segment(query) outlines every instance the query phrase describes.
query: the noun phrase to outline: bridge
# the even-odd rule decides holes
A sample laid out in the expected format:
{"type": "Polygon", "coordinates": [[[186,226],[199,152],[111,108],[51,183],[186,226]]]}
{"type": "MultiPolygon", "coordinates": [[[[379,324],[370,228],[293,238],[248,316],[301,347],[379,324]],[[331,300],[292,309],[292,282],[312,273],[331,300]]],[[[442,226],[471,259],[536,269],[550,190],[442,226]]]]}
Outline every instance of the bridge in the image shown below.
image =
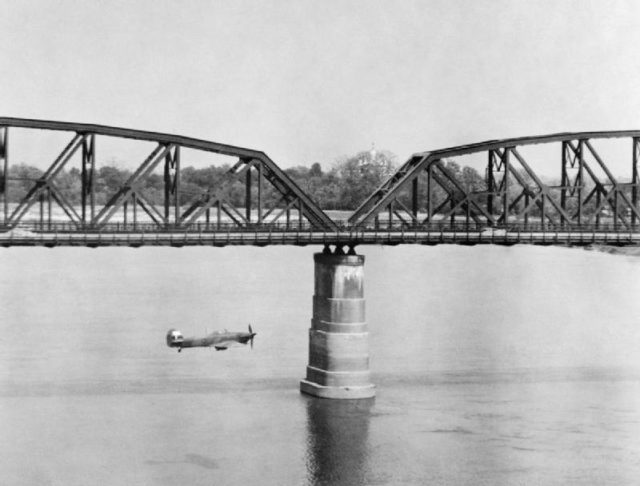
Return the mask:
{"type": "Polygon", "coordinates": [[[334,218],[322,209],[284,172],[264,152],[175,135],[97,125],[0,117],[0,204],[0,244],[4,246],[73,246],[214,245],[334,245],[341,247],[374,244],[494,244],[635,245],[640,243],[640,225],[638,159],[640,152],[640,131],[581,132],[498,140],[414,154],[358,207],[346,221],[334,218]],[[24,194],[12,194],[11,160],[22,161],[19,151],[10,150],[10,130],[28,138],[31,133],[45,130],[68,134],[68,141],[60,151],[48,155],[51,163],[24,194]],[[127,180],[101,205],[95,198],[96,176],[100,139],[124,139],[153,145],[127,180]],[[220,156],[232,162],[228,171],[198,195],[184,192],[181,183],[185,150],[220,156]],[[597,141],[618,140],[628,144],[630,180],[619,181],[596,148],[597,141]],[[481,187],[466,180],[464,171],[454,171],[447,162],[468,156],[483,160],[484,176],[481,187]],[[58,186],[57,179],[65,168],[74,166],[82,173],[75,205],[58,186]],[[533,162],[523,155],[524,147],[556,144],[554,157],[533,162]],[[160,206],[145,191],[151,177],[163,177],[163,202],[160,206]],[[559,168],[559,184],[549,185],[534,169],[548,169],[550,162],[559,168]],[[230,192],[242,190],[242,207],[232,203],[230,192]]]}
{"type": "Polygon", "coordinates": [[[640,131],[581,132],[498,140],[414,154],[344,220],[331,217],[263,152],[181,136],[88,124],[0,117],[0,246],[84,246],[88,247],[161,245],[179,247],[187,245],[324,245],[324,251],[315,254],[315,287],[312,324],[309,333],[309,366],[300,387],[303,392],[323,398],[368,398],[375,394],[369,371],[368,330],[365,318],[363,257],[354,251],[359,244],[449,244],[636,245],[640,243],[639,177],[640,131]],[[141,143],[147,152],[137,167],[104,202],[96,198],[98,146],[113,139],[141,143]],[[12,176],[10,161],[21,161],[21,154],[9,142],[15,131],[28,148],[30,134],[45,131],[67,136],[59,152],[51,153],[49,167],[34,179],[12,176]],[[227,171],[195,194],[182,183],[186,163],[193,163],[195,153],[232,160],[227,171]],[[602,146],[610,147],[610,142],[623,143],[622,151],[615,152],[615,162],[628,159],[630,174],[627,180],[619,180],[603,157],[602,146]],[[74,199],[59,187],[62,174],[73,165],[81,177],[74,199]],[[455,163],[460,160],[480,163],[484,168],[483,178],[455,163]],[[541,175],[551,164],[559,168],[558,182],[550,183],[541,175]],[[161,205],[157,194],[149,195],[151,179],[162,179],[161,205]],[[28,185],[22,193],[15,189],[18,182],[28,185]],[[531,148],[552,148],[545,151],[526,152],[531,148]]]}

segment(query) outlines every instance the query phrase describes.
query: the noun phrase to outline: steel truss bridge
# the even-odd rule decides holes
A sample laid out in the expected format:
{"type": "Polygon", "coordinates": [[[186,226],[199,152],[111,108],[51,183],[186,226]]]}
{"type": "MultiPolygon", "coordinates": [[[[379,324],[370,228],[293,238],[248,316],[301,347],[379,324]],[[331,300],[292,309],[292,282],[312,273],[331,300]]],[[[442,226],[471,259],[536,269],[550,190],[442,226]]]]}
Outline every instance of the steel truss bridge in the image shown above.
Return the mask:
{"type": "Polygon", "coordinates": [[[211,245],[336,245],[336,251],[362,244],[495,244],[640,245],[640,224],[638,160],[640,156],[640,131],[581,132],[498,140],[414,154],[344,221],[330,217],[300,187],[263,152],[181,136],[88,124],[0,117],[0,246],[74,246],[211,245]],[[96,196],[99,145],[102,138],[123,139],[154,145],[138,166],[107,200],[99,203],[96,196]],[[13,130],[25,136],[45,130],[69,134],[66,145],[50,155],[48,168],[28,183],[28,191],[17,194],[10,164],[21,160],[10,144],[13,130]],[[189,160],[182,155],[187,151],[226,157],[230,162],[228,171],[196,195],[183,190],[182,175],[189,160]],[[629,181],[617,180],[597,148],[606,138],[623,145],[630,169],[629,181]],[[483,181],[469,181],[464,169],[458,170],[448,162],[467,155],[481,161],[485,168],[483,181]],[[60,187],[61,173],[73,166],[80,172],[79,194],[72,200],[60,187]],[[556,146],[553,157],[534,162],[523,155],[525,146],[556,146]],[[560,166],[559,184],[549,184],[535,170],[551,163],[560,166]],[[150,178],[162,177],[162,205],[148,194],[150,178]],[[235,204],[240,189],[242,205],[235,204]]]}

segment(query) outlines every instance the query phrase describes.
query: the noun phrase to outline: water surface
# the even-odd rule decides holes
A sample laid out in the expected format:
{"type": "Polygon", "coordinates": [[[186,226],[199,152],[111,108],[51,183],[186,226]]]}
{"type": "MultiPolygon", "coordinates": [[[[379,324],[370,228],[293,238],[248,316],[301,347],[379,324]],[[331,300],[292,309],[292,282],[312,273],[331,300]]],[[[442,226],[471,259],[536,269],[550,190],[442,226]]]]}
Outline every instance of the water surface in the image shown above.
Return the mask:
{"type": "Polygon", "coordinates": [[[313,248],[13,248],[0,250],[0,303],[2,307],[0,373],[0,460],[4,484],[519,484],[636,484],[640,475],[640,282],[640,259],[564,248],[514,247],[365,247],[365,290],[371,345],[371,364],[378,397],[362,401],[323,401],[300,395],[297,384],[305,372],[313,286],[313,248]],[[191,335],[222,328],[242,331],[250,322],[258,333],[253,351],[246,347],[219,352],[195,348],[179,354],[165,346],[164,335],[171,326],[191,335]]]}

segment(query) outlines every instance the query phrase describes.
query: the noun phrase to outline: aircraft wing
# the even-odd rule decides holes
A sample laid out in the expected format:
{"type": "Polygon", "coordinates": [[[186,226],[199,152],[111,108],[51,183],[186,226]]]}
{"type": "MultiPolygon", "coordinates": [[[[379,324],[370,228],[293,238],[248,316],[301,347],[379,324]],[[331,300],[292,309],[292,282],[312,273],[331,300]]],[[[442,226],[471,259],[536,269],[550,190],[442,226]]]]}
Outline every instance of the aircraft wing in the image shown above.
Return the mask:
{"type": "Polygon", "coordinates": [[[223,341],[217,342],[213,345],[216,350],[225,350],[229,347],[234,345],[237,342],[230,340],[225,340],[227,341],[223,341]]]}

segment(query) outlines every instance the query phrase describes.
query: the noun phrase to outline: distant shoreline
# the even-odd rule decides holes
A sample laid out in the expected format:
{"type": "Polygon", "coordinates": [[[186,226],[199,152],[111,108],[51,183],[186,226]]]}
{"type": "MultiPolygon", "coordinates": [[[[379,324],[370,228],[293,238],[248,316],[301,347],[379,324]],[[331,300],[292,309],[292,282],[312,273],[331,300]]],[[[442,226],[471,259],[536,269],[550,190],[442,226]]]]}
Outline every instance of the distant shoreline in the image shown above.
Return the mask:
{"type": "Polygon", "coordinates": [[[622,247],[607,245],[591,245],[585,248],[590,251],[596,251],[616,255],[624,255],[629,256],[640,257],[640,246],[630,246],[622,247]]]}

